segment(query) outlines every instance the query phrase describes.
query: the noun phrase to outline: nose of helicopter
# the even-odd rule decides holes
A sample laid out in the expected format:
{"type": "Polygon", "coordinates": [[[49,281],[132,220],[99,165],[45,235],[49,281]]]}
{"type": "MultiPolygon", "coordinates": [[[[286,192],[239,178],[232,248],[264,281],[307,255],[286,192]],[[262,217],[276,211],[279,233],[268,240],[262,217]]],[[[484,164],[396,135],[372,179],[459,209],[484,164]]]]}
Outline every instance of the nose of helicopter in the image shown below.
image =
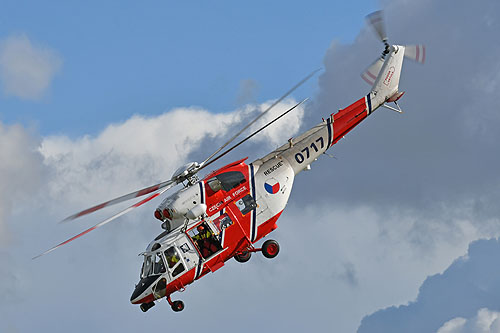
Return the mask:
{"type": "Polygon", "coordinates": [[[154,300],[151,287],[156,280],[157,280],[158,276],[152,276],[141,279],[136,286],[131,296],[130,300],[132,304],[137,304],[150,302],[154,300]]]}

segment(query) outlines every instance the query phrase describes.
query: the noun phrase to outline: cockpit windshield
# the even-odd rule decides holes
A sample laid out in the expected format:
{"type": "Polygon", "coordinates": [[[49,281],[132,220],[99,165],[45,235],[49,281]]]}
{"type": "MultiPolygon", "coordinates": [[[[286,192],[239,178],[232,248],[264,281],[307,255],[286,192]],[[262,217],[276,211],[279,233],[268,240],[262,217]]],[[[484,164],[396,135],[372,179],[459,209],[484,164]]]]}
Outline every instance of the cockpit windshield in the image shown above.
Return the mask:
{"type": "Polygon", "coordinates": [[[145,255],[144,260],[141,276],[142,279],[151,275],[156,275],[161,274],[166,272],[166,268],[164,262],[164,261],[160,251],[155,254],[151,254],[145,255]]]}
{"type": "Polygon", "coordinates": [[[152,275],[156,275],[163,274],[167,272],[167,267],[170,274],[174,277],[185,271],[185,269],[178,251],[173,245],[163,252],[157,252],[144,255],[144,261],[141,274],[141,278],[145,278],[152,275]]]}

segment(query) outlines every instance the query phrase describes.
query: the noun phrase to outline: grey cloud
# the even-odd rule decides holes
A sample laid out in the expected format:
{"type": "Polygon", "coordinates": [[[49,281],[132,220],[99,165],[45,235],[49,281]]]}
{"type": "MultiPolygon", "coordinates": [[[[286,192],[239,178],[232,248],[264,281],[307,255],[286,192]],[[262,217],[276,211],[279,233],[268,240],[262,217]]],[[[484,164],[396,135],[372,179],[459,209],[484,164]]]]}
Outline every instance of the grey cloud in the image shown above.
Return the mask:
{"type": "Polygon", "coordinates": [[[240,83],[239,90],[237,96],[236,101],[238,105],[255,102],[255,99],[259,89],[258,83],[255,80],[251,79],[244,79],[240,81],[240,83]]]}
{"type": "Polygon", "coordinates": [[[334,276],[339,278],[352,287],[356,287],[359,283],[356,270],[355,267],[352,263],[344,263],[342,266],[342,270],[338,273],[334,273],[334,276]]]}
{"type": "MultiPolygon", "coordinates": [[[[424,43],[427,47],[427,62],[423,67],[407,60],[404,65],[400,88],[407,91],[401,102],[405,112],[402,116],[381,108],[331,150],[340,160],[318,163],[318,175],[326,185],[318,186],[319,195],[349,204],[370,203],[381,207],[402,206],[425,210],[436,210],[442,201],[460,201],[472,197],[494,201],[498,198],[496,189],[500,182],[497,170],[500,162],[495,143],[500,139],[497,129],[500,122],[500,113],[495,105],[498,97],[498,59],[500,44],[488,42],[495,39],[500,28],[499,16],[500,6],[497,1],[484,1],[481,7],[466,1],[415,2],[395,1],[389,4],[386,13],[390,41],[396,43],[424,43]],[[343,190],[326,193],[332,185],[343,190]]],[[[372,31],[366,27],[351,46],[333,43],[325,57],[325,72],[319,81],[320,89],[311,113],[325,115],[348,105],[368,92],[369,88],[358,75],[380,52],[381,48],[372,31]]],[[[485,214],[492,215],[499,211],[491,205],[485,214]]]]}

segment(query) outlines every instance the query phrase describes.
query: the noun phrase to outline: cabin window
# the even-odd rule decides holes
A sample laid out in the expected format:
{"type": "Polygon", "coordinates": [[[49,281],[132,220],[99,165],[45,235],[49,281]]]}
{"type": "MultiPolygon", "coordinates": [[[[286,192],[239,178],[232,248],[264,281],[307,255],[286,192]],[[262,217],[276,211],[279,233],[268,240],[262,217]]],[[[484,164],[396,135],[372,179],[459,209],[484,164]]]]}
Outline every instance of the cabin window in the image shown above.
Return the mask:
{"type": "Polygon", "coordinates": [[[181,273],[185,270],[184,266],[181,262],[174,270],[172,274],[173,277],[175,277],[181,273]]]}
{"type": "Polygon", "coordinates": [[[216,178],[220,181],[222,189],[227,192],[237,187],[245,182],[246,180],[242,172],[236,171],[227,171],[229,172],[222,173],[216,176],[216,178]]]}
{"type": "Polygon", "coordinates": [[[219,180],[215,177],[210,179],[207,182],[207,184],[213,193],[215,193],[222,189],[222,186],[220,180],[219,180]]]}
{"type": "Polygon", "coordinates": [[[211,230],[206,222],[204,222],[194,229],[188,232],[193,240],[195,245],[198,249],[203,258],[206,259],[222,249],[221,245],[217,237],[212,230],[211,230]]]}
{"type": "Polygon", "coordinates": [[[241,211],[242,215],[244,215],[248,213],[252,210],[258,206],[252,196],[249,194],[244,197],[237,201],[236,200],[236,205],[239,209],[241,211]]]}
{"type": "Polygon", "coordinates": [[[221,231],[227,228],[233,224],[233,222],[227,213],[226,213],[213,220],[214,225],[218,228],[219,231],[221,231]]]}
{"type": "Polygon", "coordinates": [[[166,296],[166,284],[167,286],[166,279],[164,278],[162,278],[155,286],[153,289],[155,299],[159,299],[165,296],[166,296]]]}

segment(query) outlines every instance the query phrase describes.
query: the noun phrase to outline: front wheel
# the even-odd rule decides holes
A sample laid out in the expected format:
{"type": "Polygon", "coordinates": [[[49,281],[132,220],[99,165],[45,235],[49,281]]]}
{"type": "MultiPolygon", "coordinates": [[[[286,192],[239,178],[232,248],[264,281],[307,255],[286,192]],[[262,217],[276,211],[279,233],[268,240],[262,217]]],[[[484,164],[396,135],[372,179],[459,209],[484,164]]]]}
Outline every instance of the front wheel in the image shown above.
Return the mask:
{"type": "Polygon", "coordinates": [[[262,251],[263,255],[267,258],[273,258],[277,256],[279,252],[280,248],[278,242],[274,240],[268,240],[264,242],[262,246],[262,251]]]}
{"type": "Polygon", "coordinates": [[[178,300],[179,301],[174,301],[171,306],[172,310],[176,312],[179,312],[183,310],[184,308],[184,303],[182,301],[178,300]]]}

